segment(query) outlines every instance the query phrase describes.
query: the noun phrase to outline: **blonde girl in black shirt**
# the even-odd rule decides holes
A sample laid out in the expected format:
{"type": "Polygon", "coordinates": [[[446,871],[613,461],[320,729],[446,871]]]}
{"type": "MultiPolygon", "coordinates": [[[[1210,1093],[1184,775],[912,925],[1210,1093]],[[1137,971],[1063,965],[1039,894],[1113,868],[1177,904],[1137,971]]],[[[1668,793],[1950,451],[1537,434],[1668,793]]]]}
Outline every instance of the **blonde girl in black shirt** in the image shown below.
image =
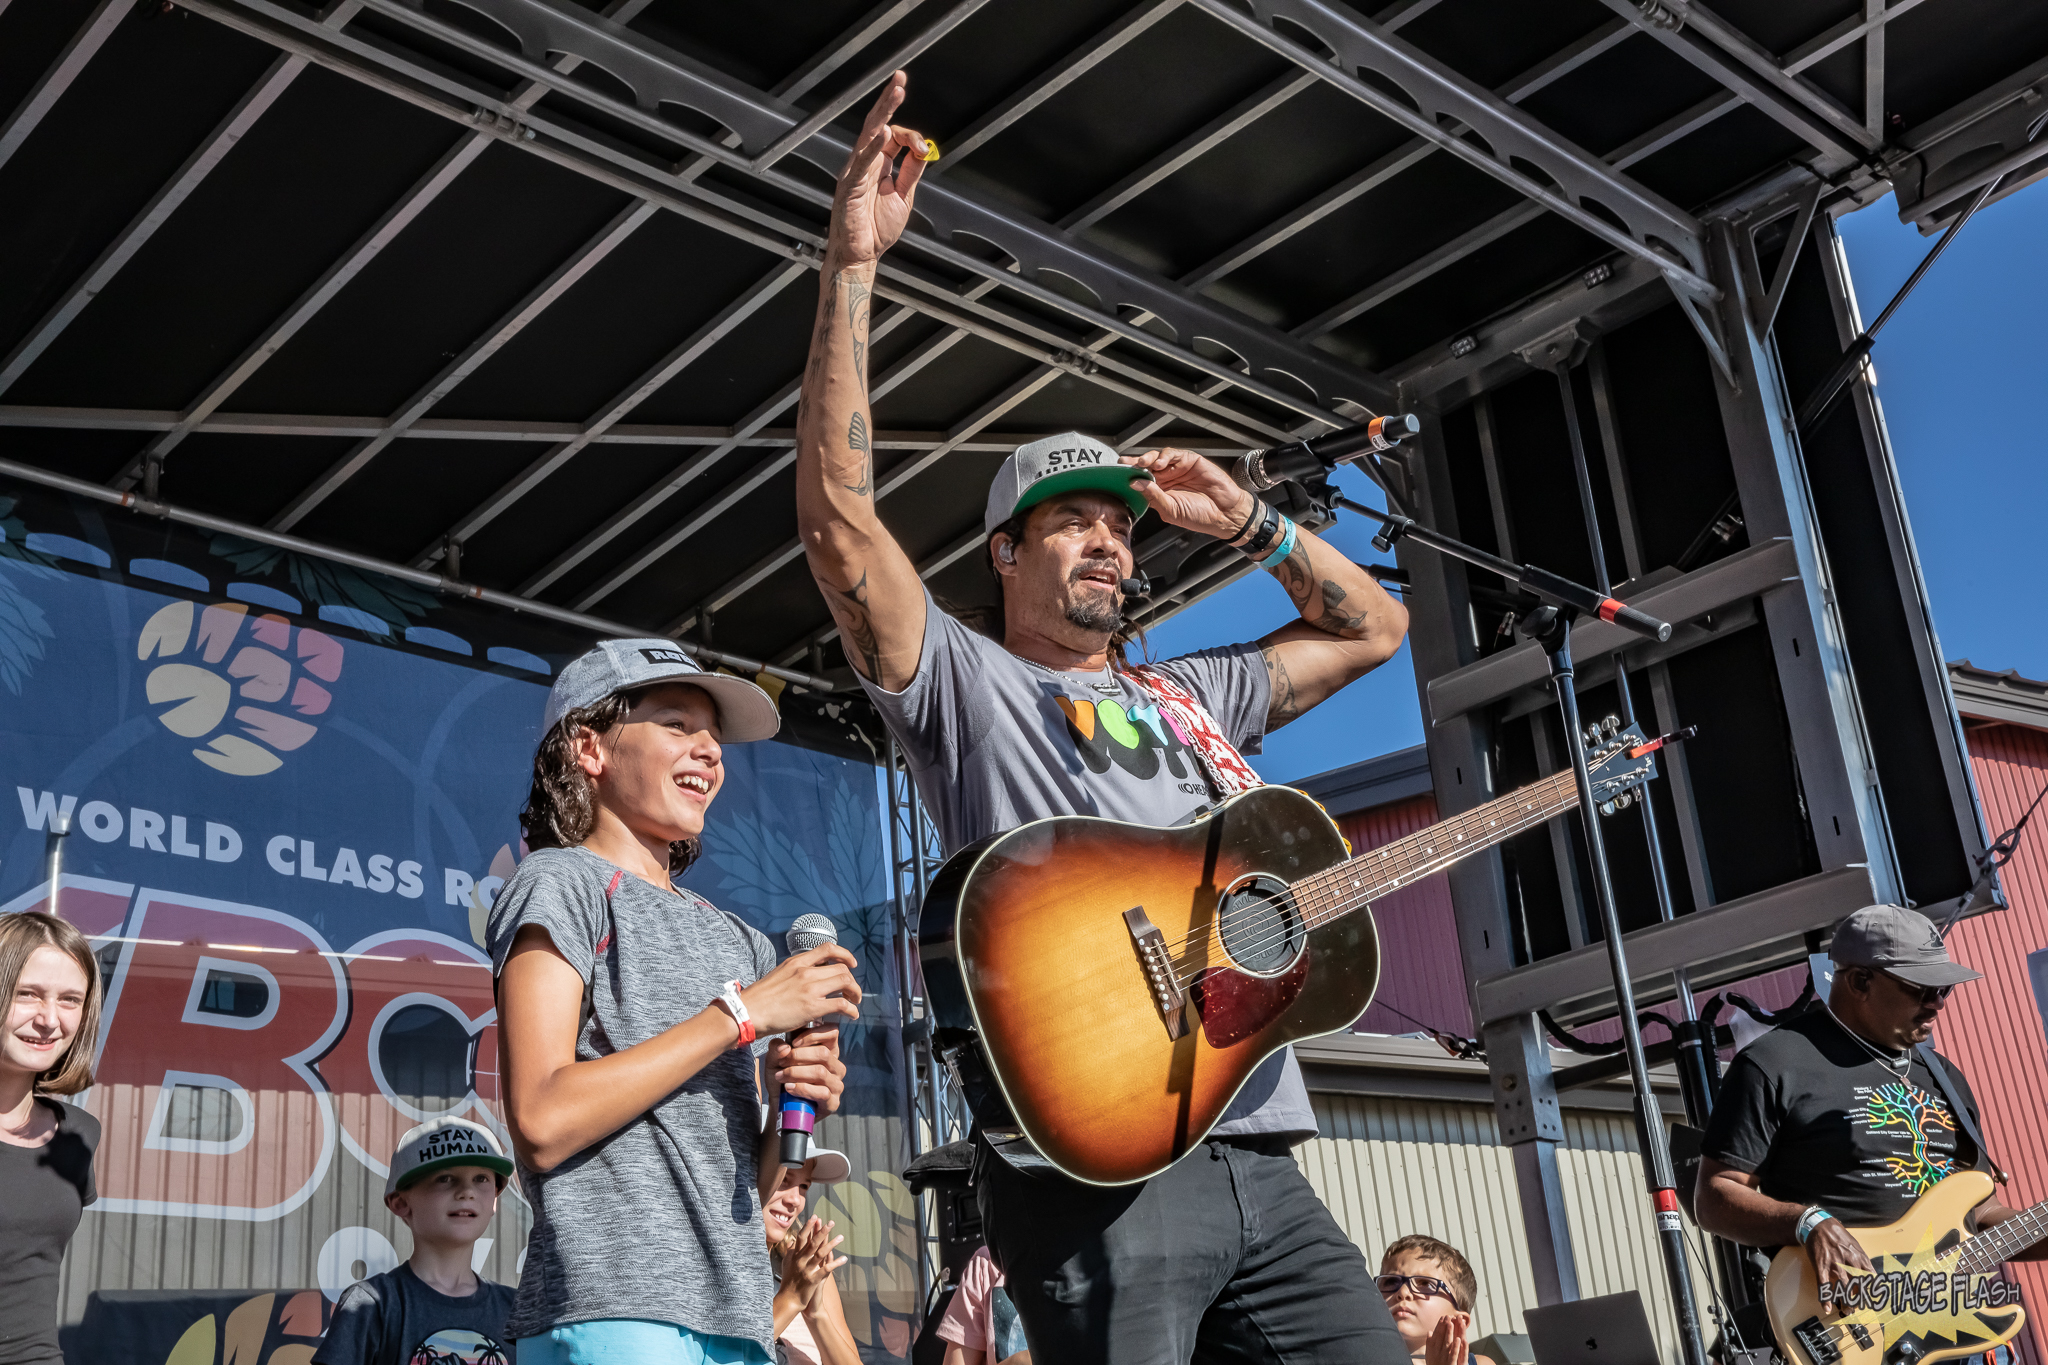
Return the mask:
{"type": "Polygon", "coordinates": [[[63,1360],[57,1338],[57,1291],[61,1261],[84,1207],[97,1199],[91,1166],[100,1135],[98,1120],[55,1096],[75,1094],[89,1087],[102,998],[98,966],[84,936],[61,918],[32,912],[0,916],[0,981],[6,1004],[4,1032],[0,1032],[0,1188],[8,1193],[0,1202],[0,1365],[42,1365],[63,1360]]]}

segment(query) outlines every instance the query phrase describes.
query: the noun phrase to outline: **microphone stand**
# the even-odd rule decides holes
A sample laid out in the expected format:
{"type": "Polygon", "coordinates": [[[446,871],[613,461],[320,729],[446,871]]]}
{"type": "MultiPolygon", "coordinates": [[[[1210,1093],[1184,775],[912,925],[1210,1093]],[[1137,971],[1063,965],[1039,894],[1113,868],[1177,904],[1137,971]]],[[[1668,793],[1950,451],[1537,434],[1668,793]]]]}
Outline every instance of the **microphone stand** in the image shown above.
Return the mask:
{"type": "Polygon", "coordinates": [[[1517,627],[1544,649],[1576,781],[1589,861],[1632,1087],[1636,1124],[1659,1242],[1677,1316],[1685,1365],[1707,1365],[1689,1267],[1673,1169],[1659,1106],[1652,1090],[1622,934],[1589,768],[1575,685],[1569,630],[1575,617],[1590,613],[1660,642],[1670,638],[1671,625],[1619,603],[1604,593],[1533,566],[1517,564],[1432,530],[1406,516],[1387,513],[1337,495],[1335,504],[1381,523],[1373,545],[1383,553],[1404,537],[1520,585],[1542,603],[1522,616],[1517,627]]]}

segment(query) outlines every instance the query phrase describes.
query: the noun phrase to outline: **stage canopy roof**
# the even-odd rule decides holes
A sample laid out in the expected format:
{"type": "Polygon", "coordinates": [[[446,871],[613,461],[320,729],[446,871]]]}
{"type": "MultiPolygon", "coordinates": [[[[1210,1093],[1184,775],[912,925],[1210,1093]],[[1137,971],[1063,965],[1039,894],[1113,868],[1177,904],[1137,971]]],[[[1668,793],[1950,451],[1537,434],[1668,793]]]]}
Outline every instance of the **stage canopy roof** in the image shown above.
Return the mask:
{"type": "MultiPolygon", "coordinates": [[[[1165,440],[1219,452],[1267,444],[1443,394],[1519,313],[1573,288],[1701,309],[1715,219],[1794,186],[1825,211],[1898,192],[1905,215],[1935,230],[1993,175],[2006,194],[2047,169],[2048,5],[1979,0],[1407,0],[1369,12],[1322,0],[814,0],[801,4],[535,0],[0,0],[0,417],[5,458],[578,611],[807,671],[841,663],[794,537],[792,420],[815,295],[816,255],[834,171],[883,73],[907,65],[912,95],[902,116],[945,150],[920,193],[921,222],[886,264],[875,318],[874,373],[883,513],[942,596],[981,596],[980,517],[988,475],[1011,445],[1076,427],[1136,450],[1165,440]]],[[[1153,527],[1142,533],[1163,616],[1242,570],[1153,527]]]]}

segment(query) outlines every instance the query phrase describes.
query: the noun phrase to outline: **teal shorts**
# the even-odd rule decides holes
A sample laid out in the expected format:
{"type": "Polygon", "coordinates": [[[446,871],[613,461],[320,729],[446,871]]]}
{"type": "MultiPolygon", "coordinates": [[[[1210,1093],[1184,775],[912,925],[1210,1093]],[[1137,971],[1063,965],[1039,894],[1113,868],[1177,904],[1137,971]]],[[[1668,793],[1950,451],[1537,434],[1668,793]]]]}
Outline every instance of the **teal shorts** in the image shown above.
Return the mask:
{"type": "Polygon", "coordinates": [[[757,1342],[739,1337],[703,1335],[673,1323],[632,1319],[605,1319],[559,1326],[539,1336],[522,1338],[516,1342],[516,1365],[769,1365],[769,1357],[757,1342]]]}

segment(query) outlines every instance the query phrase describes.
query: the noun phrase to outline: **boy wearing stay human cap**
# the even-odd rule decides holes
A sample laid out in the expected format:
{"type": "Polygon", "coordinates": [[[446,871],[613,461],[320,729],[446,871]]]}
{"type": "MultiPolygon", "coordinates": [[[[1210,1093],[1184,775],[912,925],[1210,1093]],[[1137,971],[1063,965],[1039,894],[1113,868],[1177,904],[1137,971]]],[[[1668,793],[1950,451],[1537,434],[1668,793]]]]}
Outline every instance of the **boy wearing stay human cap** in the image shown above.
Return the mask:
{"type": "Polygon", "coordinates": [[[836,1018],[858,1015],[853,955],[834,943],[782,962],[764,935],[673,882],[695,857],[709,807],[724,783],[723,744],[769,738],[780,724],[772,700],[749,680],[703,672],[673,640],[606,640],[562,669],[548,699],[523,825],[530,852],[493,902],[486,938],[497,979],[506,1117],[535,1219],[508,1328],[521,1365],[766,1365],[774,1346],[773,1293],[756,1182],[763,1161],[776,1161],[777,1136],[761,1117],[783,1088],[831,1112],[843,1087],[836,1018]]]}
{"type": "Polygon", "coordinates": [[[492,1222],[501,1190],[513,1167],[494,1135],[478,1123],[445,1117],[417,1126],[402,1137],[391,1159],[385,1194],[386,1205],[411,1229],[414,1245],[411,1259],[392,1270],[354,1283],[340,1297],[328,1331],[313,1359],[315,1365],[409,1365],[412,1361],[504,1359],[510,1355],[504,1325],[513,1301],[512,1288],[481,1279],[472,1269],[475,1243],[492,1222]]]}

